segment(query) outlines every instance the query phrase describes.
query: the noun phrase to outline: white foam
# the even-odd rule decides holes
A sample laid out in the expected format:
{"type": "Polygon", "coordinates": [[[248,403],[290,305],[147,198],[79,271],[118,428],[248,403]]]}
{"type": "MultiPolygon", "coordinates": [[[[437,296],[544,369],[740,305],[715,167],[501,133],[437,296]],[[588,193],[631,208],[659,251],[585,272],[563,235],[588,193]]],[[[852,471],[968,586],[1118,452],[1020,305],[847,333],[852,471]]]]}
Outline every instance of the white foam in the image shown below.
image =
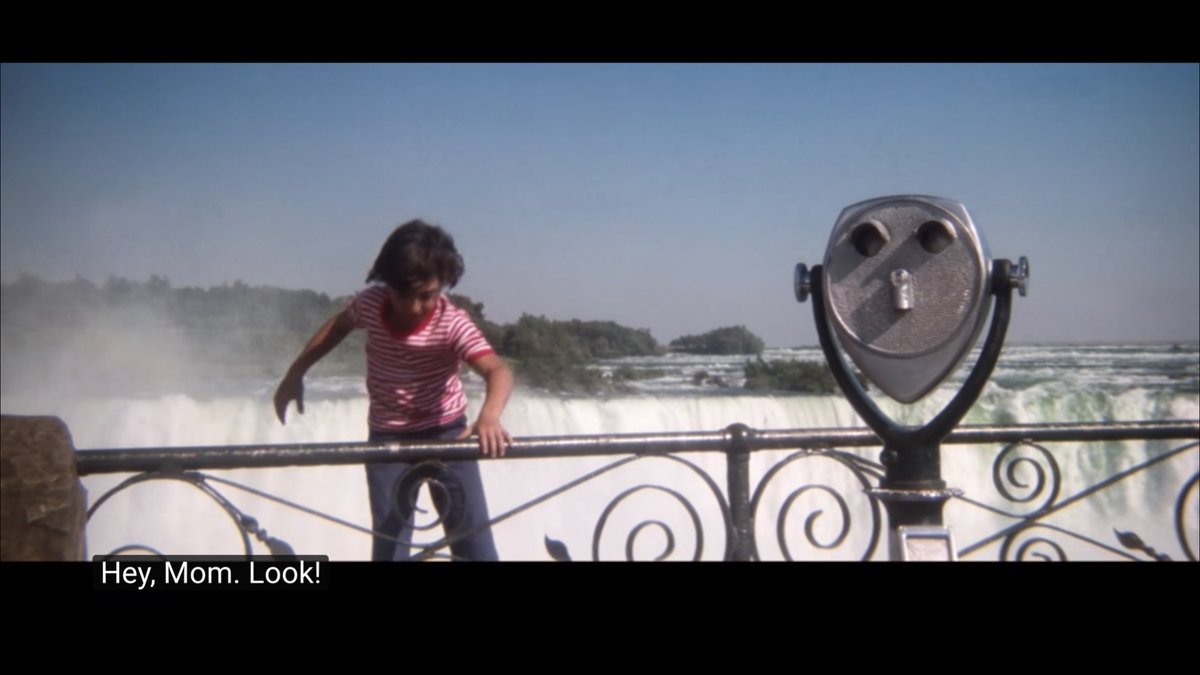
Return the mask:
{"type": "MultiPolygon", "coordinates": [[[[270,401],[274,382],[241,383],[242,393],[96,398],[38,398],[4,390],[0,406],[6,414],[55,414],[67,422],[78,448],[156,447],[358,441],[366,437],[367,399],[357,378],[319,378],[309,381],[306,415],[291,413],[286,427],[278,424],[270,401]]],[[[763,430],[862,426],[847,401],[835,396],[680,394],[679,384],[695,369],[735,368],[745,357],[672,356],[622,360],[632,366],[675,367],[682,375],[658,393],[592,398],[517,390],[503,418],[516,436],[716,431],[738,421],[763,430]]],[[[1088,386],[1115,372],[1111,366],[1063,370],[1045,362],[1090,358],[1103,348],[1025,348],[1026,366],[1008,368],[1026,378],[1021,386],[1008,386],[1001,371],[964,421],[971,424],[1199,418],[1200,398],[1194,391],[1150,386],[1088,386]]],[[[546,560],[543,538],[562,540],[576,559],[591,557],[592,533],[603,510],[621,491],[645,483],[671,487],[693,503],[704,523],[704,557],[720,558],[724,549],[722,515],[705,480],[680,463],[664,459],[642,459],[622,467],[496,527],[497,540],[502,558],[546,560]]],[[[104,506],[89,528],[89,547],[96,554],[136,541],[169,552],[228,552],[241,550],[236,528],[208,498],[189,486],[159,482],[127,489],[104,506]]],[[[1055,516],[1054,524],[1085,530],[1112,545],[1112,527],[1132,529],[1158,549],[1182,556],[1170,526],[1176,492],[1198,468],[1194,451],[1135,482],[1121,485],[1055,516]]],[[[370,520],[361,466],[212,472],[365,526],[370,520]]],[[[370,538],[232,489],[218,488],[271,533],[303,552],[326,553],[335,559],[366,559],[370,538]]],[[[482,466],[491,512],[496,516],[616,460],[609,458],[487,461],[482,466]]],[[[826,458],[792,462],[766,489],[755,526],[764,559],[783,556],[775,536],[776,514],[793,491],[806,484],[835,486],[850,501],[863,499],[852,473],[826,458]]],[[[678,555],[690,552],[695,540],[687,509],[659,489],[639,490],[612,515],[603,538],[602,558],[624,557],[626,535],[645,519],[662,520],[671,526],[678,555]]],[[[1131,442],[1054,448],[1064,474],[1065,495],[1174,446],[1165,442],[1131,442]]],[[[1000,448],[945,447],[942,472],[950,483],[975,497],[1014,511],[1029,507],[998,502],[990,462],[1000,448]]],[[[819,508],[824,513],[813,521],[816,537],[827,541],[836,534],[839,508],[825,491],[814,486],[796,500],[787,519],[788,541],[798,557],[820,557],[823,550],[801,547],[806,517],[819,508]]],[[[957,502],[948,506],[947,515],[960,546],[1011,522],[957,502]]],[[[932,417],[954,392],[945,386],[912,407],[881,401],[881,407],[903,424],[918,424],[932,417]]],[[[665,544],[666,536],[658,525],[644,527],[633,548],[638,557],[654,556],[665,544]]],[[[716,454],[685,454],[725,489],[725,458],[716,454]]],[[[787,452],[755,453],[751,460],[752,488],[787,452]]],[[[92,475],[84,480],[92,501],[125,477],[92,475]]],[[[838,553],[865,547],[862,501],[848,543],[838,553]]],[[[768,357],[812,359],[819,351],[775,349],[768,357]]],[[[1014,473],[1020,481],[1032,482],[1032,464],[1024,463],[1014,473]]],[[[1070,551],[1074,556],[1096,556],[1094,546],[1070,551]]],[[[471,379],[473,415],[481,383],[471,379]]],[[[867,449],[858,454],[873,461],[879,450],[867,449]]],[[[1165,348],[1157,354],[1174,359],[1179,355],[1165,348]]],[[[984,553],[994,558],[998,543],[984,553]]],[[[1189,535],[1197,540],[1194,518],[1189,535]]]]}

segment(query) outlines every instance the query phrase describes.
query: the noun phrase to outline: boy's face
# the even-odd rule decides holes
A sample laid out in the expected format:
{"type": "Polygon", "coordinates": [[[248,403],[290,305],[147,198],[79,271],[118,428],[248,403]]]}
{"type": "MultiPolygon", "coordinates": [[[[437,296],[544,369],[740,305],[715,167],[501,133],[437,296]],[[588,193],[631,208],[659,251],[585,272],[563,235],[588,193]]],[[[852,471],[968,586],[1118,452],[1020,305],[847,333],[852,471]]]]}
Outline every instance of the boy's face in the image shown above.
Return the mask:
{"type": "Polygon", "coordinates": [[[388,291],[393,315],[399,325],[406,327],[414,327],[418,324],[435,309],[442,292],[442,285],[439,279],[433,278],[415,286],[406,292],[389,287],[388,291]]]}

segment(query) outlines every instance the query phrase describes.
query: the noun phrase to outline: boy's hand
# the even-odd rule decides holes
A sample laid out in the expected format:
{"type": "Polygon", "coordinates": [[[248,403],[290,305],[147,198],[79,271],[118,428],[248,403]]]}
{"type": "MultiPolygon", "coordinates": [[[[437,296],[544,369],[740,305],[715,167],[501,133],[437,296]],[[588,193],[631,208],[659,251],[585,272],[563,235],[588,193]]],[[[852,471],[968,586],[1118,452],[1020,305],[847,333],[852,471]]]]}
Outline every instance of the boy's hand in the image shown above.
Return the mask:
{"type": "Polygon", "coordinates": [[[290,373],[281,382],[274,396],[275,411],[281,424],[286,424],[286,412],[289,401],[295,400],[299,414],[304,414],[303,391],[303,382],[302,377],[294,377],[290,373]]]}
{"type": "Polygon", "coordinates": [[[481,415],[477,421],[460,435],[460,439],[474,435],[478,435],[482,455],[489,457],[503,457],[506,449],[513,441],[512,436],[504,428],[498,419],[490,416],[481,415]]]}

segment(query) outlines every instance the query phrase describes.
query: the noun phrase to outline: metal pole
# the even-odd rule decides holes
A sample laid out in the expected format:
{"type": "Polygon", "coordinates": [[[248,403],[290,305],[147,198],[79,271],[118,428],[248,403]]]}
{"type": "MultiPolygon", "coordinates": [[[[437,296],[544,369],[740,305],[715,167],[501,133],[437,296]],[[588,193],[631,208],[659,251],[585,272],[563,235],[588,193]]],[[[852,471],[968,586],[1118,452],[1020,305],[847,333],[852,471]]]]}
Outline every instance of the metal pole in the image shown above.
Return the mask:
{"type": "Polygon", "coordinates": [[[752,561],[754,554],[754,528],[750,505],[749,459],[752,442],[755,434],[754,430],[744,424],[736,423],[726,428],[726,439],[727,480],[731,518],[733,525],[731,533],[734,545],[730,548],[732,561],[752,561]]]}

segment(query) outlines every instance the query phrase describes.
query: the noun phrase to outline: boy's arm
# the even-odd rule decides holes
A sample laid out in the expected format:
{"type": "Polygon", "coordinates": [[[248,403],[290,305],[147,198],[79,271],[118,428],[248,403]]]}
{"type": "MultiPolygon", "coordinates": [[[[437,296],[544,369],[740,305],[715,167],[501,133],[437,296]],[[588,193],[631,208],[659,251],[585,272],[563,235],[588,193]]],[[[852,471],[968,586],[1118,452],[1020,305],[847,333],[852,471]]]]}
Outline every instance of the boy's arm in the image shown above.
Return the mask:
{"type": "Polygon", "coordinates": [[[290,401],[295,400],[299,414],[304,413],[303,396],[303,377],[309,368],[340,344],[355,326],[344,310],[330,319],[318,329],[292,364],[275,392],[274,403],[277,416],[281,424],[285,423],[287,406],[290,401]]]}
{"type": "Polygon", "coordinates": [[[472,435],[478,435],[482,453],[487,457],[504,457],[506,446],[512,443],[512,435],[501,425],[500,417],[508,401],[513,385],[513,377],[511,371],[496,354],[492,353],[469,362],[470,366],[486,380],[485,399],[478,418],[475,423],[462,434],[462,438],[472,435]]]}

